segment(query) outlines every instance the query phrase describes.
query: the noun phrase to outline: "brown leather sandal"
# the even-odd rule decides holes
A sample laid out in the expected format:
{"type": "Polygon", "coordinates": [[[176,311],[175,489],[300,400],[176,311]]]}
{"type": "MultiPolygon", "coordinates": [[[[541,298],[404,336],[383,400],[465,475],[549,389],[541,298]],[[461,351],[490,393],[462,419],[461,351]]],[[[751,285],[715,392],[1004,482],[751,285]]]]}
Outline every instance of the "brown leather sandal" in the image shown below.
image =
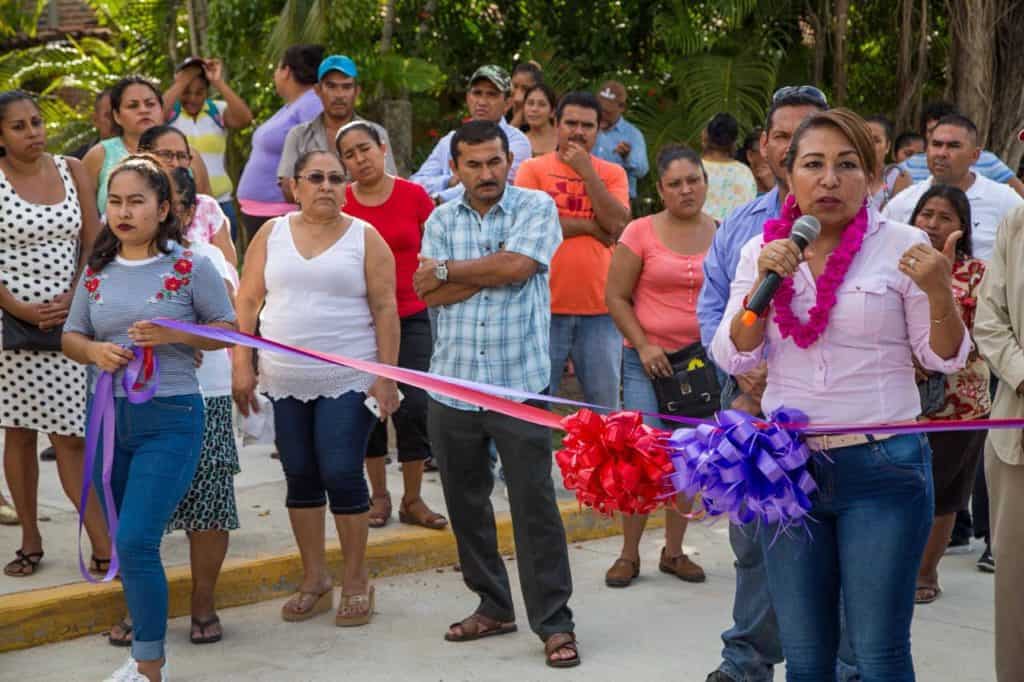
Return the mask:
{"type": "Polygon", "coordinates": [[[619,557],[613,564],[606,573],[605,582],[607,586],[615,588],[621,588],[628,587],[639,574],[640,564],[639,560],[635,561],[619,557]]]}
{"type": "Polygon", "coordinates": [[[371,507],[368,516],[368,525],[372,528],[380,528],[386,526],[390,519],[392,512],[392,503],[390,495],[387,493],[379,496],[375,495],[371,498],[371,507]]]}
{"type": "Polygon", "coordinates": [[[575,635],[573,632],[564,632],[552,635],[546,639],[544,644],[545,660],[547,666],[555,668],[568,668],[578,666],[581,662],[575,635]],[[565,649],[571,650],[575,655],[567,659],[552,659],[551,657],[555,652],[565,649]]]}
{"type": "Polygon", "coordinates": [[[22,548],[15,551],[16,558],[5,566],[4,570],[4,574],[10,577],[29,577],[35,574],[44,555],[44,551],[25,553],[22,548]]]}
{"type": "Polygon", "coordinates": [[[431,510],[422,499],[418,497],[410,502],[403,500],[400,506],[399,513],[399,521],[406,524],[415,525],[434,530],[441,530],[447,527],[448,521],[444,516],[431,510]]]}
{"type": "Polygon", "coordinates": [[[474,613],[461,621],[451,624],[444,637],[447,642],[467,642],[493,636],[498,636],[517,632],[517,625],[513,622],[501,622],[478,613],[474,613]],[[450,631],[457,626],[462,630],[458,636],[450,631]]]}

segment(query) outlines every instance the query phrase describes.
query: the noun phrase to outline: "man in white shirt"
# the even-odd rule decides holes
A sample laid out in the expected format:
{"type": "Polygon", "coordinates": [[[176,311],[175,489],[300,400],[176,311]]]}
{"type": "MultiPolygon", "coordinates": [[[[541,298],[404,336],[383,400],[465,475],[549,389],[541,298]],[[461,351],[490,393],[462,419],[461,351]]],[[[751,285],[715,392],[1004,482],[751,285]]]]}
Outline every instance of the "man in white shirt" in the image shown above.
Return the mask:
{"type": "Polygon", "coordinates": [[[952,185],[964,191],[971,206],[972,226],[972,248],[974,257],[987,261],[991,258],[998,225],[1005,215],[1018,206],[1024,204],[1024,200],[1008,185],[995,182],[972,171],[971,166],[979,159],[980,151],[977,129],[971,120],[958,114],[951,114],[942,118],[933,130],[928,140],[927,161],[931,175],[927,180],[914,184],[891,199],[884,209],[885,217],[907,224],[920,198],[932,184],[952,185]]]}
{"type": "MultiPolygon", "coordinates": [[[[511,90],[511,80],[506,70],[494,65],[485,65],[478,68],[470,79],[466,101],[471,119],[492,121],[500,126],[507,138],[512,159],[507,178],[507,183],[512,185],[520,163],[532,157],[532,148],[526,135],[505,121],[504,114],[508,107],[511,90]]],[[[451,139],[454,134],[454,129],[439,141],[427,159],[409,179],[423,187],[439,204],[462,196],[463,190],[457,176],[453,174],[451,167],[451,139]]]]}

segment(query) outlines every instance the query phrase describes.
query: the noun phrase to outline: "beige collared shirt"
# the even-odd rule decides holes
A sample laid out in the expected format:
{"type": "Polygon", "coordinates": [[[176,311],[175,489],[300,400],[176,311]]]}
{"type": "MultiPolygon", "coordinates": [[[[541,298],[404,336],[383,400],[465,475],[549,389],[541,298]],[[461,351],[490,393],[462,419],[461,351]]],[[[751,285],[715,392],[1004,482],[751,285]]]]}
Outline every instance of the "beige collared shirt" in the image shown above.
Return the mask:
{"type": "MultiPolygon", "coordinates": [[[[1024,207],[1019,207],[1008,213],[999,226],[992,256],[981,284],[974,328],[975,342],[980,353],[989,364],[994,374],[1000,378],[991,414],[992,418],[1024,418],[1024,398],[1017,393],[1017,389],[1024,381],[1024,349],[1021,339],[1024,334],[1024,207]]],[[[1021,429],[995,429],[988,432],[988,441],[998,457],[1007,464],[1018,465],[1024,463],[1021,429]]]]}
{"type": "MultiPolygon", "coordinates": [[[[297,160],[306,153],[312,151],[330,151],[337,154],[333,141],[328,141],[324,121],[324,116],[322,113],[308,122],[296,125],[287,133],[278,167],[278,177],[292,177],[297,160]]],[[[382,142],[386,147],[386,173],[393,175],[398,175],[390,144],[388,133],[384,127],[376,123],[355,115],[352,122],[358,121],[366,123],[373,127],[379,134],[382,142]]]]}

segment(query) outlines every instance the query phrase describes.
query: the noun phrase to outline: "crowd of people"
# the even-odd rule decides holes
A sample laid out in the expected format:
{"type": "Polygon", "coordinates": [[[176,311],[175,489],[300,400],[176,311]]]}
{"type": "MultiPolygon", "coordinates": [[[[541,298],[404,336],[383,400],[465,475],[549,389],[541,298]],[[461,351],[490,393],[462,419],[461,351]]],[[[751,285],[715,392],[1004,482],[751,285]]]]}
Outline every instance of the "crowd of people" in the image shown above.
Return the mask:
{"type": "MultiPolygon", "coordinates": [[[[74,156],[48,154],[42,110],[24,91],[0,93],[0,425],[4,430],[4,471],[13,506],[0,496],[0,523],[21,524],[21,542],[3,573],[25,580],[46,568],[38,517],[38,432],[52,442],[61,484],[77,508],[84,478],[95,482],[84,516],[93,575],[107,574],[116,547],[128,610],[108,640],[132,651],[110,681],[166,681],[167,585],[158,553],[164,533],[187,532],[192,573],[192,643],[217,643],[225,634],[214,606],[217,579],[238,519],[233,481],[240,468],[232,417],[271,409],[290,518],[304,578],[280,611],[285,622],[305,621],[334,608],[335,579],[325,561],[325,511],[330,509],[345,559],[336,626],[369,624],[377,596],[365,565],[369,529],[388,525],[394,512],[385,469],[391,420],[403,482],[398,522],[454,533],[462,576],[480,604],[443,634],[458,643],[517,631],[509,577],[499,554],[491,496],[497,482],[507,489],[529,628],[542,640],[546,666],[562,668],[582,662],[573,620],[571,567],[554,488],[550,431],[444,395],[308,358],[237,347],[152,324],[160,317],[266,336],[278,342],[534,394],[526,403],[543,409],[571,371],[588,403],[643,412],[649,425],[671,429],[656,413],[706,417],[719,408],[770,416],[779,407],[801,410],[814,423],[864,423],[1024,417],[1024,246],[1024,183],[981,143],[975,123],[946,102],[925,106],[919,131],[896,133],[889,119],[830,108],[825,94],[810,85],[782,87],[767,104],[764,126],[745,135],[728,111],[714,115],[701,134],[700,151],[670,143],[650,155],[640,130],[627,120],[629,89],[612,79],[591,91],[554,92],[539,64],[481,65],[467,81],[466,122],[440,139],[416,173],[399,177],[386,128],[355,113],[361,90],[357,63],[311,44],[288,48],[273,74],[283,107],[257,126],[237,187],[225,166],[227,130],[248,127],[254,114],[228,83],[220,60],[193,57],[180,64],[166,92],[146,77],[129,75],[95,97],[96,143],[74,156]],[[102,466],[83,472],[87,410],[98,382],[138,361],[138,353],[155,355],[154,396],[140,403],[121,380],[114,381],[116,429],[110,479],[120,527],[107,529],[102,466]],[[425,504],[420,489],[428,465],[439,470],[448,518],[425,504]],[[642,216],[637,185],[649,172],[653,158],[661,211],[642,216]],[[752,316],[750,298],[773,272],[783,281],[769,311],[752,316]],[[822,231],[805,249],[788,236],[803,215],[817,217],[822,231]],[[235,242],[248,244],[240,277],[235,242]]],[[[778,533],[773,523],[729,526],[737,565],[732,627],[723,634],[722,662],[707,682],[762,682],[785,659],[788,680],[913,681],[910,630],[914,607],[940,598],[939,561],[971,532],[985,539],[978,569],[995,573],[996,670],[1000,682],[1024,680],[1024,602],[1012,579],[1023,564],[1021,429],[892,436],[871,433],[812,437],[813,540],[778,533]]],[[[695,584],[705,572],[682,548],[693,499],[680,495],[667,510],[659,571],[695,584]]],[[[627,588],[638,576],[646,515],[625,514],[622,551],[604,577],[608,587],[627,588]]]]}

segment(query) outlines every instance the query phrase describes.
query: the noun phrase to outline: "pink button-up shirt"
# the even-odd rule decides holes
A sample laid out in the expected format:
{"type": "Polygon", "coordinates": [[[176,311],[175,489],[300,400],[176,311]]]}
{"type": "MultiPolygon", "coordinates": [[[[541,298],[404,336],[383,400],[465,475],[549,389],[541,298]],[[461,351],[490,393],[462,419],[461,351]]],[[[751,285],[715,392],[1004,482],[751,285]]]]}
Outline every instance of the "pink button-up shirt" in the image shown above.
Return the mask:
{"type": "MultiPolygon", "coordinates": [[[[742,250],[727,309],[712,343],[712,354],[724,371],[734,376],[754,369],[764,359],[767,363],[767,386],[761,403],[766,414],[782,406],[803,411],[813,423],[868,423],[912,421],[922,412],[913,363],[914,355],[925,369],[949,374],[964,368],[972,344],[967,333],[955,357],[942,360],[928,345],[932,325],[927,295],[897,268],[900,257],[912,244],[929,242],[923,232],[905,224],[890,222],[872,210],[868,232],[841,286],[825,332],[812,347],[801,349],[790,338],[784,339],[770,314],[764,343],[750,352],[739,352],[730,337],[730,325],[757,277],[757,260],[765,239],[759,235],[748,242],[742,250]]],[[[805,322],[818,292],[808,265],[802,262],[794,278],[793,311],[805,322]]]]}

